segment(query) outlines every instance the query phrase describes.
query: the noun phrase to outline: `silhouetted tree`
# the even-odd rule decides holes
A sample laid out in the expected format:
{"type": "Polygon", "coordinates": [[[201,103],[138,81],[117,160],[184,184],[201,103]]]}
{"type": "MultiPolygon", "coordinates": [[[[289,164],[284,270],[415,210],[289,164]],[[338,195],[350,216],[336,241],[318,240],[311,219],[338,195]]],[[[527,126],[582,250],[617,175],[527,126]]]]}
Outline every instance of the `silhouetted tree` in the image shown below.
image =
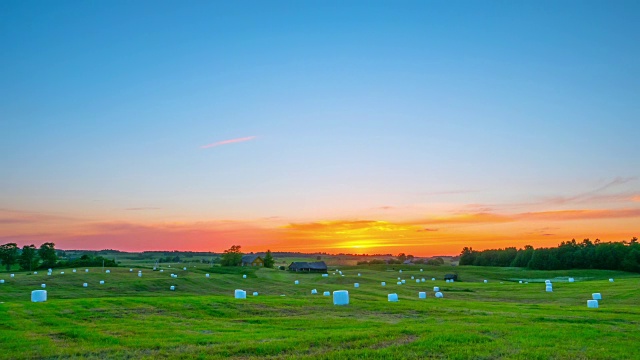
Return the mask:
{"type": "Polygon", "coordinates": [[[5,267],[8,272],[12,265],[16,264],[18,257],[18,248],[16,243],[8,243],[6,244],[0,245],[0,260],[5,267]]]}

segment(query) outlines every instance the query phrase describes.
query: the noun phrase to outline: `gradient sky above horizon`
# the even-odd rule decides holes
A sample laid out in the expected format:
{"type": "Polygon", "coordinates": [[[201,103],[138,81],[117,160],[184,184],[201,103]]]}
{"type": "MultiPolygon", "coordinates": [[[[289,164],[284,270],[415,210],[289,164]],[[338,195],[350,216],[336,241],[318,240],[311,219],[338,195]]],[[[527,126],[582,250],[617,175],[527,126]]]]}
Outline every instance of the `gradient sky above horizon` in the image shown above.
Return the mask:
{"type": "Polygon", "coordinates": [[[640,3],[633,1],[257,1],[220,2],[206,1],[4,1],[0,3],[0,243],[37,244],[52,240],[61,248],[91,249],[220,251],[238,243],[247,251],[275,250],[432,255],[458,254],[463,247],[552,246],[575,237],[619,241],[640,235],[640,41],[640,3]]]}

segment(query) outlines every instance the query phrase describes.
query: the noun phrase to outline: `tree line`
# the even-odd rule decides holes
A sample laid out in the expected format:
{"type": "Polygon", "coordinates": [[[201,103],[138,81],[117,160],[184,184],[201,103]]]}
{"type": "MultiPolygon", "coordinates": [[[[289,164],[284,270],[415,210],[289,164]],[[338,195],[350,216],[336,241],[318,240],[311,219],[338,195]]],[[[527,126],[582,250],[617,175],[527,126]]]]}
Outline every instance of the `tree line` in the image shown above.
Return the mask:
{"type": "Polygon", "coordinates": [[[5,267],[7,271],[11,271],[12,266],[18,264],[21,270],[33,270],[60,267],[89,266],[101,266],[103,265],[112,267],[117,265],[114,260],[106,259],[100,256],[82,255],[80,258],[72,260],[58,260],[58,252],[55,248],[55,243],[48,242],[43,244],[37,249],[34,244],[24,246],[20,249],[16,243],[7,243],[0,246],[0,264],[5,267]]]}
{"type": "Polygon", "coordinates": [[[579,243],[574,239],[562,243],[556,247],[534,249],[530,244],[520,249],[513,247],[475,251],[470,247],[466,247],[462,250],[459,265],[510,267],[525,267],[536,270],[598,269],[609,270],[618,270],[632,272],[640,272],[640,244],[635,236],[630,241],[614,242],[602,242],[598,239],[592,242],[588,238],[579,243]]]}
{"type": "MultiPolygon", "coordinates": [[[[228,249],[224,251],[221,257],[221,262],[220,262],[222,266],[242,266],[242,258],[244,254],[241,251],[241,246],[237,245],[233,245],[228,249]]],[[[270,250],[267,251],[263,259],[263,266],[267,268],[273,268],[275,261],[270,250]]]]}

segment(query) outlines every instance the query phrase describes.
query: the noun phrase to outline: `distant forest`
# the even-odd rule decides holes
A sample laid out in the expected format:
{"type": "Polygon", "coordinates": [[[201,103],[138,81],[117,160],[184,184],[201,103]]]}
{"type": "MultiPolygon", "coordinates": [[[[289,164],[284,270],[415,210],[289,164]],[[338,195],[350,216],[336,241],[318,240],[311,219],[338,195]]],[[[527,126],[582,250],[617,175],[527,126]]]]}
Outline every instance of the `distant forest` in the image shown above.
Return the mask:
{"type": "Polygon", "coordinates": [[[597,239],[593,242],[588,239],[578,242],[574,239],[570,241],[561,243],[558,247],[533,249],[529,244],[520,250],[514,247],[476,251],[469,247],[464,247],[458,264],[462,265],[510,267],[525,267],[536,270],[598,269],[611,270],[619,270],[631,272],[640,272],[640,245],[636,236],[629,241],[615,242],[602,242],[597,239]]]}

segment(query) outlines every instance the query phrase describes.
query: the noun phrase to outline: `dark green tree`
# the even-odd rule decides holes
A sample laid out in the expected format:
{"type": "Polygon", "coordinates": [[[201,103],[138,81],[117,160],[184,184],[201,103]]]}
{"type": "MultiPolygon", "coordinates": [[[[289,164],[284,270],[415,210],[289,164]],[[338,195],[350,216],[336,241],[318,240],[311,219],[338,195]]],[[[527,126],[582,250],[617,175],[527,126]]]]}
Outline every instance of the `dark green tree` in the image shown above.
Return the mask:
{"type": "Polygon", "coordinates": [[[224,266],[240,266],[242,262],[242,257],[243,253],[241,251],[241,246],[237,245],[233,245],[231,248],[224,251],[222,256],[221,265],[224,266]]]}
{"type": "Polygon", "coordinates": [[[21,255],[19,257],[18,262],[22,270],[28,270],[30,271],[36,268],[38,264],[37,253],[36,247],[32,244],[33,245],[27,245],[23,246],[21,255]]]}
{"type": "Polygon", "coordinates": [[[45,243],[40,246],[38,251],[38,255],[42,261],[42,267],[49,268],[55,266],[57,261],[57,257],[54,243],[45,243]]]}
{"type": "Polygon", "coordinates": [[[12,265],[16,264],[18,257],[18,248],[16,243],[8,243],[6,244],[0,245],[0,260],[5,267],[8,272],[12,265]]]}
{"type": "Polygon", "coordinates": [[[273,268],[275,261],[270,250],[267,250],[267,251],[264,258],[264,267],[269,268],[273,268]]]}

